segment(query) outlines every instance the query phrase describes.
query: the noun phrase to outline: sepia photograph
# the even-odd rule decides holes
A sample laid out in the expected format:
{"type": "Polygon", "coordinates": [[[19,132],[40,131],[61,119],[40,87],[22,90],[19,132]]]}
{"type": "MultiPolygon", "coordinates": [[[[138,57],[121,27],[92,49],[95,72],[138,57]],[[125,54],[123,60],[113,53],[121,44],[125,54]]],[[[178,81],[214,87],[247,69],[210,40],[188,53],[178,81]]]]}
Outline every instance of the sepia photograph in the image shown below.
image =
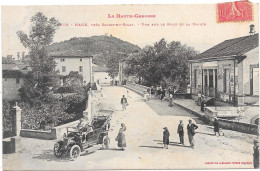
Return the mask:
{"type": "Polygon", "coordinates": [[[53,5],[1,5],[2,99],[2,170],[104,170],[177,169],[181,170],[214,169],[259,169],[259,4],[245,0],[215,3],[173,4],[53,5]]]}

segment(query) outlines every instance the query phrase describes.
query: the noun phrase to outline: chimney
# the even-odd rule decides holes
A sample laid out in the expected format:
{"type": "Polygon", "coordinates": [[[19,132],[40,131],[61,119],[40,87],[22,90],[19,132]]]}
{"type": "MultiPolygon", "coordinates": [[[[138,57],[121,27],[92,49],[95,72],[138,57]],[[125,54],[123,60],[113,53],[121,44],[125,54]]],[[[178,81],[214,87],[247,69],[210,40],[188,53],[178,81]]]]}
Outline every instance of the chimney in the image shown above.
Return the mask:
{"type": "Polygon", "coordinates": [[[254,35],[255,33],[255,27],[252,23],[249,27],[250,27],[250,33],[249,31],[250,35],[254,35]]]}

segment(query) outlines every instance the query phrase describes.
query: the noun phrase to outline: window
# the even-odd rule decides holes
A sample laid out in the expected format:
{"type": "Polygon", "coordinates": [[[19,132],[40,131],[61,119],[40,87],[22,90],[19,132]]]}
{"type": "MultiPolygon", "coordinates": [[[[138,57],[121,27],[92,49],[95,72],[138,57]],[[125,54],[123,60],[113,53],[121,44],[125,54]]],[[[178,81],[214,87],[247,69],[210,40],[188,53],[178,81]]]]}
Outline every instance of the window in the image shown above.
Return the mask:
{"type": "Polygon", "coordinates": [[[16,84],[19,84],[20,82],[20,78],[16,78],[16,84]]]}
{"type": "Polygon", "coordinates": [[[211,87],[212,89],[213,85],[213,70],[211,69],[208,70],[209,76],[209,87],[211,87]]]}
{"type": "Polygon", "coordinates": [[[61,62],[64,62],[66,60],[64,59],[60,59],[61,62]]]}
{"type": "Polygon", "coordinates": [[[79,66],[79,72],[83,72],[83,66],[79,66]]]}
{"type": "Polygon", "coordinates": [[[82,62],[82,58],[80,58],[80,62],[82,62]]]}
{"type": "Polygon", "coordinates": [[[66,72],[66,67],[64,66],[62,66],[62,72],[66,72]]]}
{"type": "Polygon", "coordinates": [[[4,80],[7,81],[7,79],[4,80]]]}
{"type": "Polygon", "coordinates": [[[194,72],[194,87],[197,88],[197,69],[195,69],[194,72]]]}

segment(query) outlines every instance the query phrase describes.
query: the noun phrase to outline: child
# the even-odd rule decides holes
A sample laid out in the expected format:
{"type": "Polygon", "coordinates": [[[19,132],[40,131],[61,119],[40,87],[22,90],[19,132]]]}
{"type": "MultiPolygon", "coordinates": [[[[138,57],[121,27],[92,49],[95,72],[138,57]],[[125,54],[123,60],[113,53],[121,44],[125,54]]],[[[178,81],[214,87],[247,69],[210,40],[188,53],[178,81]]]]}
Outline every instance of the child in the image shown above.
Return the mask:
{"type": "Polygon", "coordinates": [[[167,149],[168,149],[169,142],[169,138],[170,134],[167,127],[164,127],[166,128],[162,128],[164,129],[163,134],[163,140],[164,148],[167,149]]]}

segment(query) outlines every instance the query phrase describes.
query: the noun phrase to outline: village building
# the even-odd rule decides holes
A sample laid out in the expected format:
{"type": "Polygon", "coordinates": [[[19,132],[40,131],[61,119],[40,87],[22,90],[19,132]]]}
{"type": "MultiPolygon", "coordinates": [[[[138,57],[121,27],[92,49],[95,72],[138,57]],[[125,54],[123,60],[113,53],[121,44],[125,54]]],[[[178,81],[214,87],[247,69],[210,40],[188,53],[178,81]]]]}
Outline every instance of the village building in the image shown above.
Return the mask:
{"type": "Polygon", "coordinates": [[[31,69],[28,65],[19,63],[20,64],[10,63],[6,63],[2,64],[2,85],[3,91],[2,96],[3,100],[14,101],[16,101],[20,99],[19,93],[18,89],[19,90],[23,84],[24,80],[24,77],[31,69]]]}
{"type": "Polygon", "coordinates": [[[119,76],[118,74],[119,78],[119,84],[123,84],[127,79],[127,77],[124,73],[124,70],[127,66],[126,60],[122,60],[120,61],[119,62],[119,76]]]}
{"type": "Polygon", "coordinates": [[[100,84],[110,84],[113,79],[109,74],[108,70],[109,71],[110,70],[106,67],[104,67],[93,64],[93,72],[94,82],[96,82],[100,84]]]}
{"type": "Polygon", "coordinates": [[[251,28],[250,35],[242,37],[226,40],[219,44],[196,56],[190,62],[190,74],[191,78],[190,80],[192,96],[196,100],[199,93],[203,95],[210,98],[215,98],[219,102],[226,105],[233,105],[235,106],[240,105],[253,104],[259,102],[259,34],[254,34],[251,28]]]}
{"type": "Polygon", "coordinates": [[[83,77],[83,81],[85,84],[94,82],[93,81],[92,66],[92,55],[86,54],[87,53],[80,51],[76,51],[71,50],[67,51],[63,51],[51,52],[49,55],[53,57],[55,61],[56,64],[55,69],[59,72],[61,83],[62,86],[65,81],[65,77],[62,76],[68,76],[71,71],[78,72],[83,77]]]}

